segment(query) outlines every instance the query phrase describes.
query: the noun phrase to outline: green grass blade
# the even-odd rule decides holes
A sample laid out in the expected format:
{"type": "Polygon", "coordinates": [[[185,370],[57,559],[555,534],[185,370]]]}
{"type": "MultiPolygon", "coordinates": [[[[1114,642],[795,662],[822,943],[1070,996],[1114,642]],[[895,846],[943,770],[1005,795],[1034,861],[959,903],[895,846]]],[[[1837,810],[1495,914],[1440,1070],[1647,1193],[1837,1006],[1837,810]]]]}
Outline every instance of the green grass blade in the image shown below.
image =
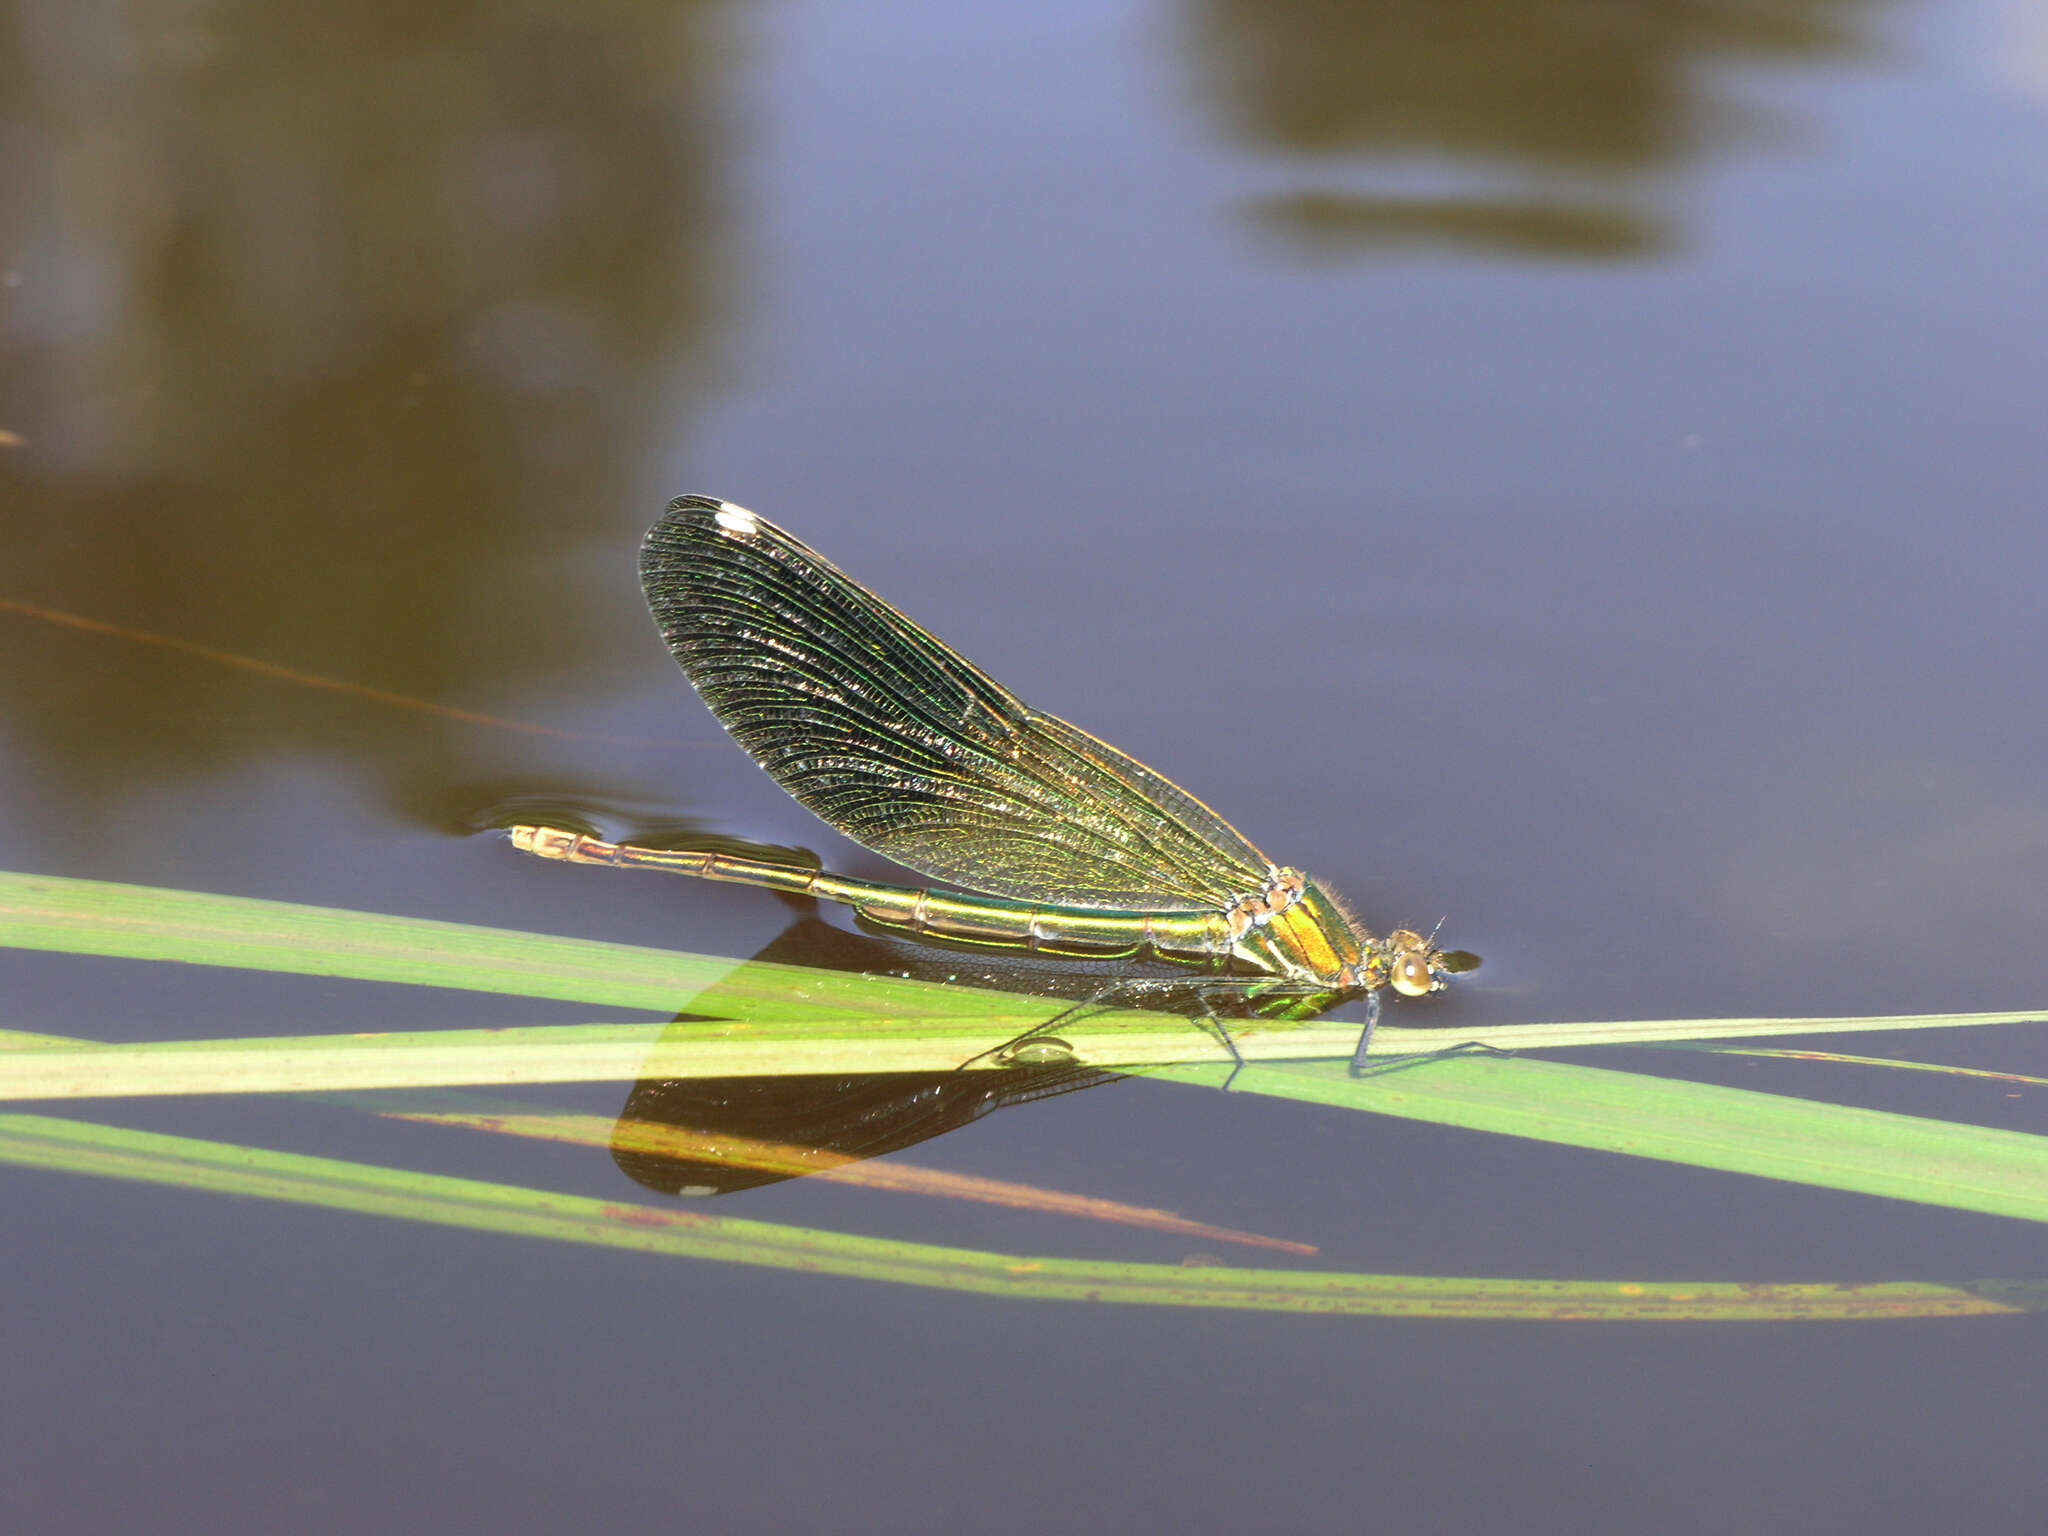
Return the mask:
{"type": "Polygon", "coordinates": [[[598,944],[493,929],[252,899],[0,871],[0,945],[58,951],[452,987],[595,1004],[672,1011],[734,969],[734,963],[631,946],[598,944]]]}
{"type": "MultiPolygon", "coordinates": [[[[2048,1219],[2048,1138],[1757,1092],[1529,1058],[1460,1054],[1354,1079],[1342,1063],[1253,1064],[1237,1075],[1231,1089],[1948,1207],[2029,1220],[2048,1219]]],[[[717,1026],[607,1025],[389,1035],[155,1043],[137,1046],[30,1046],[0,1052],[0,1099],[249,1092],[311,1092],[737,1074],[736,1063],[768,1061],[759,1042],[720,1037],[717,1026]],[[678,1037],[699,1029],[713,1034],[707,1042],[678,1037]]],[[[1147,1075],[1218,1087],[1229,1074],[1221,1065],[1181,1064],[1148,1069],[1147,1075]]],[[[802,1045],[783,1045],[780,1064],[807,1061],[802,1045]]]]}
{"type": "MultiPolygon", "coordinates": [[[[116,1044],[24,1042],[0,1051],[0,1101],[231,1093],[279,1093],[632,1080],[950,1071],[1008,1041],[1044,1018],[1043,1000],[1025,1000],[1030,1012],[992,1020],[930,1019],[916,1022],[854,1014],[763,1024],[748,1020],[576,1025],[116,1044]]],[[[1086,1036],[1093,1058],[1117,1061],[1175,1061],[1206,1048],[1203,1037],[1182,1019],[1140,1014],[1129,1036],[1098,1025],[1086,1036]]]]}
{"type": "MultiPolygon", "coordinates": [[[[1712,1085],[1526,1058],[1459,1054],[1405,1068],[1353,1078],[1343,1063],[1310,1063],[1248,1067],[1230,1089],[1879,1196],[2032,1221],[2048,1220],[2048,1137],[1712,1085]]],[[[1219,1083],[1223,1074],[1207,1065],[1152,1070],[1147,1075],[1197,1083],[1219,1083]]]]}
{"type": "Polygon", "coordinates": [[[715,987],[724,1006],[746,1007],[755,1018],[800,1017],[820,1011],[876,1011],[878,1005],[909,1015],[960,1012],[965,1006],[952,988],[891,978],[879,978],[437,921],[104,882],[0,871],[0,946],[436,986],[671,1013],[686,1008],[715,987]]]}
{"type": "MultiPolygon", "coordinates": [[[[1042,1019],[1044,1000],[1021,999],[1018,1013],[976,1020],[821,1014],[797,1021],[701,1020],[674,1026],[650,1022],[308,1036],[267,1036],[107,1045],[0,1031],[0,1100],[326,1091],[745,1076],[752,1077],[996,1069],[996,1062],[976,1059],[1042,1019]]],[[[1177,1018],[1155,1015],[1110,1016],[1061,1033],[1080,1063],[1115,1070],[1152,1070],[1185,1064],[1191,1055],[1221,1057],[1221,1049],[1177,1018]]],[[[1350,1028],[1294,1031],[1239,1040],[1245,1059],[1255,1064],[1327,1058],[1354,1039],[1350,1028]]]]}
{"type": "MultiPolygon", "coordinates": [[[[303,1036],[266,1036],[114,1045],[0,1032],[0,1101],[224,1093],[288,1093],[576,1082],[908,1072],[996,1069],[985,1054],[1043,1019],[1044,999],[1017,998],[1015,1012],[965,1019],[821,1012],[778,1020],[731,1019],[303,1036]]],[[[1060,1031],[1083,1065],[1174,1075],[1169,1069],[1188,1067],[1181,1080],[1222,1082],[1224,1075],[1189,1056],[1223,1057],[1220,1045],[1172,1015],[1106,1014],[1060,1031]]],[[[1351,1026],[1289,1028],[1240,1038],[1240,1050],[1253,1065],[1314,1061],[1353,1043],[1351,1026]]],[[[1443,1062],[1477,1057],[1436,1057],[1384,1074],[1413,1093],[1446,1080],[1437,1069],[1443,1062]]],[[[1608,1074],[1628,1081],[1664,1085],[1656,1091],[1668,1097],[1690,1085],[1634,1074],[1608,1074]]],[[[1241,1077],[1232,1089],[1248,1089],[1260,1079],[1241,1077]]]]}
{"type": "Polygon", "coordinates": [[[1338,1315],[1484,1319],[1737,1320],[1860,1320],[2010,1315],[2048,1306],[2043,1287],[2013,1281],[1961,1286],[1897,1282],[1867,1286],[1474,1279],[1119,1263],[1030,1257],[878,1239],[608,1201],[39,1116],[0,1115],[0,1160],[29,1167],[148,1182],[504,1234],[859,1278],[1020,1300],[1062,1300],[1338,1315]]]}
{"type": "MultiPolygon", "coordinates": [[[[0,874],[0,943],[454,986],[725,1014],[724,1022],[105,1045],[0,1037],[0,1097],[23,1099],[218,1092],[295,1092],[681,1077],[951,1070],[1043,1020],[1044,999],[395,918],[82,881],[0,874]]],[[[1461,1057],[1358,1080],[1333,1063],[1265,1076],[1289,1059],[1349,1054],[1351,1026],[1314,1024],[1248,1031],[1239,1047],[1255,1065],[1234,1087],[1753,1174],[2037,1220],[2043,1216],[2040,1138],[1589,1068],[1461,1057]]],[[[1646,1024],[1517,1026],[1484,1032],[1489,1041],[1535,1046],[2015,1022],[2038,1015],[2000,1013],[1815,1020],[1691,1020],[1646,1024]]],[[[1154,1070],[1189,1081],[1221,1081],[1221,1072],[1185,1064],[1191,1054],[1222,1049],[1170,1016],[1125,1012],[1061,1026],[1082,1064],[1154,1070]]],[[[1381,1029],[1377,1045],[1439,1047],[1441,1033],[1381,1029]]]]}
{"type": "MultiPolygon", "coordinates": [[[[1820,1017],[1767,1016],[1629,1021],[1582,1021],[1482,1027],[1458,1032],[1448,1043],[1487,1046],[1507,1053],[1603,1046],[1653,1046],[1697,1041],[1849,1033],[1877,1033],[2013,1025],[2048,1022],[2048,1010],[2006,1010],[1963,1013],[1820,1017]]],[[[1441,1029],[1391,1027],[1383,1023],[1375,1033],[1371,1056],[1434,1056],[1444,1051],[1448,1039],[1441,1029]]]]}
{"type": "MultiPolygon", "coordinates": [[[[683,1010],[744,1020],[765,1040],[778,1024],[795,1026],[785,1037],[880,1040],[884,1056],[924,1039],[939,1048],[890,1066],[805,1064],[801,1071],[931,1070],[945,1052],[977,1040],[981,1051],[1043,1021],[1046,999],[985,989],[860,975],[402,917],[42,875],[0,872],[0,946],[430,985],[669,1013],[683,1010]]],[[[1471,1039],[1508,1050],[2007,1024],[2048,1018],[2041,1010],[1813,1019],[1757,1018],[1514,1025],[1472,1031],[1471,1039]]],[[[1133,1011],[1088,1020],[1114,1057],[1080,1049],[1083,1065],[1173,1062],[1203,1048],[1182,1025],[1133,1011]]],[[[1350,1055],[1355,1026],[1315,1023],[1261,1029],[1240,1041],[1246,1058],[1277,1060],[1350,1055]]],[[[1442,1049],[1442,1032],[1388,1023],[1375,1036],[1374,1055],[1428,1054],[1442,1049]]]]}

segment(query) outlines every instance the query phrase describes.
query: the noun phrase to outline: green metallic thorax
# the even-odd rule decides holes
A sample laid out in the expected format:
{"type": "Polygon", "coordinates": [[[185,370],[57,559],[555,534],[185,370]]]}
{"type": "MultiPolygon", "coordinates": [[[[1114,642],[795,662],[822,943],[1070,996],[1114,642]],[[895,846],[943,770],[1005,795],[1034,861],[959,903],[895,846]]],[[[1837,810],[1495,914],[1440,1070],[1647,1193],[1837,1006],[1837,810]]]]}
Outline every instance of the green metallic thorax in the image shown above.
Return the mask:
{"type": "Polygon", "coordinates": [[[1304,881],[1299,895],[1289,905],[1248,929],[1232,951],[1247,964],[1273,975],[1346,994],[1379,985],[1369,940],[1360,934],[1347,914],[1312,881],[1304,881]]]}

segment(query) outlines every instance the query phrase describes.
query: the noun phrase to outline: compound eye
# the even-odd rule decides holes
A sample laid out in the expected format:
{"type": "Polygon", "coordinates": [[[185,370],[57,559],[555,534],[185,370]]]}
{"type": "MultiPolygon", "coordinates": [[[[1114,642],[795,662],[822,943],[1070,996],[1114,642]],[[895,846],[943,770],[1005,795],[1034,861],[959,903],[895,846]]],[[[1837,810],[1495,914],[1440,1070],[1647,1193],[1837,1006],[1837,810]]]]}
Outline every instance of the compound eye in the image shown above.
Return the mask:
{"type": "Polygon", "coordinates": [[[1390,985],[1400,994],[1411,997],[1425,996],[1436,988],[1436,979],[1424,955],[1410,952],[1399,956],[1394,963],[1389,978],[1390,985]]]}

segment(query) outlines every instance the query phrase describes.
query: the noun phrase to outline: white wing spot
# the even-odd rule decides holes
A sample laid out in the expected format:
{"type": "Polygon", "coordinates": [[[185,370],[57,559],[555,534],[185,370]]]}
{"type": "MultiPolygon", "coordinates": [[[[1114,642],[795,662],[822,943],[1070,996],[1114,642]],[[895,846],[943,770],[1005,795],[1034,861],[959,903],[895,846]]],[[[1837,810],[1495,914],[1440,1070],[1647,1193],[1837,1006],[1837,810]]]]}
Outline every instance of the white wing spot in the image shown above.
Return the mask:
{"type": "Polygon", "coordinates": [[[721,502],[719,509],[714,515],[714,520],[719,527],[729,533],[743,537],[751,537],[759,531],[759,518],[751,510],[729,502],[721,502]]]}

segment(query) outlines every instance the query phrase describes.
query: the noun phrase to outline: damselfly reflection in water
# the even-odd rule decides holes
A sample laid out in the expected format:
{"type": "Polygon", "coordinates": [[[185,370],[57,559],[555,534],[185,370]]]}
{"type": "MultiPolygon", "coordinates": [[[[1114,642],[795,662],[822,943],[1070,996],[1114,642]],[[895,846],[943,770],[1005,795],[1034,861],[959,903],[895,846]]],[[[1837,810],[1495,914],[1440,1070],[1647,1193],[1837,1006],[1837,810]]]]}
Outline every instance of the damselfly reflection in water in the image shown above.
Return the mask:
{"type": "Polygon", "coordinates": [[[1376,937],[1303,872],[1275,864],[1199,800],[1152,770],[1065,721],[1029,708],[978,668],[795,538],[751,511],[711,496],[675,499],[642,545],[643,591],[671,653],[724,728],[781,786],[830,825],[877,853],[954,890],[850,880],[804,865],[704,849],[668,849],[602,841],[565,828],[527,824],[510,829],[522,851],[575,862],[661,869],[843,903],[868,927],[915,940],[1083,960],[1154,959],[1199,969],[1198,1007],[1237,1054],[1212,1005],[1227,996],[1261,1019],[1305,1019],[1355,997],[1368,1000],[1353,1066],[1364,1063],[1384,986],[1417,998],[1479,962],[1404,927],[1376,937]]]}
{"type": "MultiPolygon", "coordinates": [[[[1049,1061],[1032,1062],[1027,1051],[1003,1070],[818,1074],[641,1080],[630,1092],[614,1130],[612,1154],[621,1170],[641,1185],[665,1194],[698,1196],[733,1193],[894,1153],[969,1125],[995,1110],[1120,1080],[1122,1074],[1079,1065],[1056,1050],[1049,1061]],[[682,1133],[682,1139],[648,1136],[648,1127],[682,1133]]],[[[806,913],[753,957],[754,961],[828,967],[835,970],[899,974],[927,981],[956,980],[958,957],[924,953],[831,926],[805,901],[806,913]]],[[[694,1024],[681,1021],[674,1029],[686,1039],[694,1024]]]]}

